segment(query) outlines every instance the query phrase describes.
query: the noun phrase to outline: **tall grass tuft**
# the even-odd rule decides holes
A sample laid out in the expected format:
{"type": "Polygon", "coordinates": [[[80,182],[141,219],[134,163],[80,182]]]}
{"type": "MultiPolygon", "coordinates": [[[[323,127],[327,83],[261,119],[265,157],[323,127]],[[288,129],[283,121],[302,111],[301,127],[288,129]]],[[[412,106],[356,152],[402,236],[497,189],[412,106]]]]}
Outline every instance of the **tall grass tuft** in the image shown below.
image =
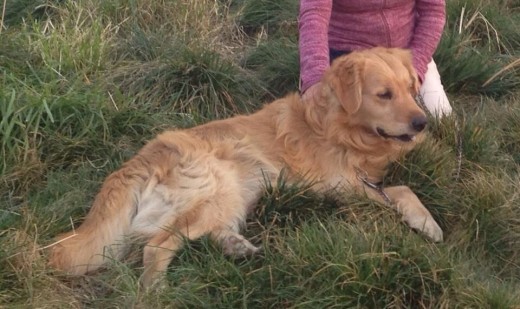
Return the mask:
{"type": "Polygon", "coordinates": [[[265,31],[270,34],[278,32],[285,34],[295,34],[297,30],[297,24],[296,20],[298,9],[298,1],[293,0],[287,1],[265,0],[254,1],[249,0],[236,1],[241,4],[240,16],[238,20],[239,25],[243,27],[247,32],[252,33],[265,31]]]}
{"type": "Polygon", "coordinates": [[[2,27],[9,28],[9,27],[18,25],[27,19],[39,19],[44,18],[52,13],[52,9],[56,3],[60,3],[60,0],[53,1],[47,0],[3,0],[0,6],[2,14],[0,19],[2,22],[2,27]]]}
{"type": "Polygon", "coordinates": [[[299,63],[297,42],[291,39],[282,38],[270,40],[260,44],[247,55],[243,65],[247,68],[255,71],[259,79],[264,83],[272,98],[276,98],[287,94],[287,91],[293,91],[299,87],[299,63]]]}
{"type": "Polygon", "coordinates": [[[520,54],[520,37],[518,29],[518,17],[507,13],[509,9],[506,1],[500,5],[494,5],[489,1],[478,2],[474,1],[448,1],[447,6],[448,18],[445,32],[434,57],[439,65],[439,70],[446,88],[451,92],[480,93],[492,96],[499,96],[513,92],[520,83],[520,62],[518,58],[520,54]]]}
{"type": "Polygon", "coordinates": [[[216,52],[198,49],[192,50],[180,45],[178,54],[174,58],[147,62],[138,62],[120,67],[111,73],[109,78],[119,92],[123,93],[136,104],[145,108],[156,108],[161,107],[181,113],[197,114],[205,118],[220,118],[242,112],[250,112],[257,106],[258,102],[255,93],[259,93],[262,89],[259,83],[248,73],[232,63],[224,59],[216,52]]]}
{"type": "Polygon", "coordinates": [[[474,254],[479,254],[482,259],[486,259],[488,267],[493,270],[494,276],[508,280],[518,276],[519,272],[517,260],[520,255],[519,247],[520,239],[520,226],[517,219],[519,214],[519,196],[514,190],[517,179],[513,179],[502,173],[480,171],[466,175],[460,187],[462,194],[458,195],[454,203],[459,205],[460,217],[463,222],[464,235],[460,235],[461,231],[453,232],[467,242],[466,249],[474,254]]]}
{"type": "Polygon", "coordinates": [[[520,125],[517,120],[520,119],[520,107],[518,104],[514,104],[514,99],[511,99],[507,102],[505,102],[503,108],[496,112],[496,117],[502,120],[498,123],[499,135],[501,139],[499,145],[502,151],[511,155],[515,163],[518,164],[520,163],[520,125]]]}

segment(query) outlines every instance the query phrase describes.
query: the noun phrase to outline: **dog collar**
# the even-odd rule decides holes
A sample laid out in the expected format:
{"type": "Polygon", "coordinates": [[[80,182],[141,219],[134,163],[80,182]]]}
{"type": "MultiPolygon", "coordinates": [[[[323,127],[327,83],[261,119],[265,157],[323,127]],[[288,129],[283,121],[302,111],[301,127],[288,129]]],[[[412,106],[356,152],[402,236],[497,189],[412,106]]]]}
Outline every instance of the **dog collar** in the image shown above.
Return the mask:
{"type": "Polygon", "coordinates": [[[358,168],[356,168],[356,170],[357,178],[366,186],[371,189],[376,191],[383,199],[387,204],[391,204],[391,200],[384,190],[383,189],[383,182],[380,182],[374,183],[368,180],[368,173],[365,171],[358,168]]]}

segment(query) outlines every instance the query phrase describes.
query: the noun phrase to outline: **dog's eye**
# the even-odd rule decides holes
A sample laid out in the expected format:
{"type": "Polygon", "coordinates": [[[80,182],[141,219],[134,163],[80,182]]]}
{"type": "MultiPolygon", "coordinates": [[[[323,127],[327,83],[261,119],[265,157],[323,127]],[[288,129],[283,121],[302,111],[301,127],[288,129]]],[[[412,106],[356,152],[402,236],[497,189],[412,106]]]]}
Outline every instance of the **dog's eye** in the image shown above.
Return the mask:
{"type": "Polygon", "coordinates": [[[389,90],[387,90],[381,93],[377,94],[378,97],[385,100],[391,100],[393,96],[392,92],[389,90]]]}

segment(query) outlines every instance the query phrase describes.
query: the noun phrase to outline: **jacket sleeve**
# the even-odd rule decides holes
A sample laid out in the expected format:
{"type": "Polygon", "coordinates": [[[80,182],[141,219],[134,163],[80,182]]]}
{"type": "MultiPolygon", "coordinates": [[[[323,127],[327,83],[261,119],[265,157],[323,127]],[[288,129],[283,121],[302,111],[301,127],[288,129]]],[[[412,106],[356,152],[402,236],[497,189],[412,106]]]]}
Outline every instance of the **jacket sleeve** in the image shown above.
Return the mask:
{"type": "Polygon", "coordinates": [[[332,6],[332,0],[300,0],[299,23],[299,42],[300,64],[300,90],[302,93],[308,88],[319,81],[325,71],[329,66],[328,30],[332,6]]]}
{"type": "Polygon", "coordinates": [[[421,81],[423,81],[427,68],[428,63],[430,62],[441,38],[445,23],[446,15],[445,0],[416,0],[416,6],[417,18],[413,36],[409,48],[411,49],[413,57],[413,62],[421,81]]]}

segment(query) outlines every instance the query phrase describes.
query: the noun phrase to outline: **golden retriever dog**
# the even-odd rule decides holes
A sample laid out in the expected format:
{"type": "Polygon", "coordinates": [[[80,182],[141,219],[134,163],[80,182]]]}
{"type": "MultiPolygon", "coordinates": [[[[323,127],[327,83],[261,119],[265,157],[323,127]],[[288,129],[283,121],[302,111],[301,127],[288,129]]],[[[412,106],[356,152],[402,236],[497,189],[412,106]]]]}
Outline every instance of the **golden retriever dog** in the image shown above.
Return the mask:
{"type": "Polygon", "coordinates": [[[335,60],[320,82],[319,95],[304,102],[296,92],[266,105],[255,113],[212,122],[189,129],[164,132],[149,142],[131,159],[106,179],[83,223],[76,230],[60,236],[51,250],[49,265],[72,274],[84,274],[97,269],[109,259],[121,257],[127,244],[136,237],[146,243],[143,255],[144,272],[141,280],[146,287],[161,278],[184,239],[196,239],[207,234],[220,244],[226,254],[237,256],[251,254],[259,250],[240,234],[240,228],[263,192],[266,181],[275,181],[283,168],[287,181],[312,180],[317,191],[338,187],[363,194],[376,201],[390,205],[401,214],[408,225],[435,241],[442,241],[442,231],[429,212],[407,186],[386,187],[380,190],[371,184],[381,182],[389,163],[396,160],[412,149],[421,139],[428,118],[414,100],[419,86],[409,51],[398,49],[375,48],[369,50],[354,52],[335,60]]]}

